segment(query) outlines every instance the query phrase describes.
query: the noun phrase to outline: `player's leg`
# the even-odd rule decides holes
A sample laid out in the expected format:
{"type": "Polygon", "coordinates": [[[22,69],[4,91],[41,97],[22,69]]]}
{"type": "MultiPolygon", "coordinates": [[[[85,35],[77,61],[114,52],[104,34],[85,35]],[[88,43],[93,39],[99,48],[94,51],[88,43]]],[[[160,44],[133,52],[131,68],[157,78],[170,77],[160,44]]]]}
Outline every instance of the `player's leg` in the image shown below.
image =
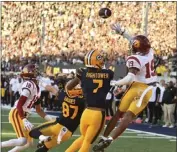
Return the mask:
{"type": "Polygon", "coordinates": [[[23,124],[20,118],[19,117],[17,109],[12,109],[9,114],[9,120],[13,127],[15,132],[16,132],[17,137],[18,137],[17,139],[13,139],[6,141],[2,142],[1,145],[2,148],[6,147],[19,146],[25,146],[23,145],[27,144],[27,140],[25,132],[22,125],[23,125],[23,124]]]}
{"type": "Polygon", "coordinates": [[[104,137],[108,137],[110,133],[115,127],[117,123],[117,122],[119,119],[120,118],[123,116],[124,112],[126,112],[130,105],[132,101],[134,96],[133,97],[134,93],[137,93],[132,89],[135,87],[132,87],[134,83],[133,82],[131,86],[130,84],[130,86],[127,90],[122,98],[121,102],[118,109],[115,113],[111,120],[108,123],[103,135],[104,137]]]}
{"type": "Polygon", "coordinates": [[[87,111],[85,110],[82,115],[80,122],[80,128],[81,136],[74,141],[71,145],[65,152],[74,152],[78,151],[81,147],[83,143],[84,137],[85,136],[89,123],[88,125],[88,120],[86,119],[87,113],[87,111]]]}
{"type": "Polygon", "coordinates": [[[125,114],[122,120],[118,126],[115,130],[112,135],[112,138],[115,139],[121,135],[125,130],[128,126],[131,121],[143,111],[148,104],[150,98],[152,93],[152,91],[149,91],[145,96],[143,100],[142,105],[139,107],[137,107],[137,100],[140,100],[138,99],[133,101],[130,106],[128,110],[125,114]]]}
{"type": "Polygon", "coordinates": [[[54,125],[58,124],[57,123],[56,121],[50,121],[45,123],[44,123],[33,129],[29,132],[30,137],[34,138],[35,139],[39,139],[43,141],[45,141],[49,139],[49,137],[53,135],[53,130],[52,130],[54,125]]]}
{"type": "Polygon", "coordinates": [[[24,150],[27,149],[27,148],[32,146],[34,144],[32,142],[28,142],[23,146],[17,146],[11,150],[7,152],[19,152],[24,150]]]}
{"type": "MultiPolygon", "coordinates": [[[[48,122],[43,124],[38,127],[33,129],[30,133],[30,136],[36,138],[34,139],[39,139],[44,142],[41,147],[37,149],[37,152],[43,151],[41,152],[43,152],[47,151],[52,148],[56,146],[57,144],[58,136],[61,132],[64,127],[65,129],[65,127],[61,125],[56,121],[50,121],[52,122],[48,122]],[[50,138],[50,139],[48,138],[49,136],[50,138]]],[[[70,131],[66,130],[66,132],[62,132],[61,141],[62,142],[66,141],[67,140],[71,137],[72,133],[70,131]]]]}
{"type": "Polygon", "coordinates": [[[87,115],[85,116],[86,120],[91,120],[87,123],[89,123],[89,125],[87,129],[85,134],[83,143],[79,151],[80,152],[89,152],[91,145],[97,138],[103,128],[103,127],[105,123],[105,113],[104,111],[90,110],[88,108],[87,112],[88,111],[87,115]]]}
{"type": "MultiPolygon", "coordinates": [[[[124,115],[123,119],[122,120],[118,126],[114,131],[112,134],[112,137],[106,138],[100,143],[97,145],[96,146],[95,151],[101,150],[109,146],[113,140],[114,139],[116,139],[118,137],[125,131],[129,124],[133,119],[133,118],[143,111],[144,109],[147,105],[152,94],[152,91],[151,91],[147,92],[147,93],[143,99],[143,101],[140,107],[137,107],[137,100],[139,100],[139,97],[130,104],[130,106],[127,111],[124,115]]],[[[142,91],[146,89],[146,87],[140,88],[142,89],[142,91]]]]}

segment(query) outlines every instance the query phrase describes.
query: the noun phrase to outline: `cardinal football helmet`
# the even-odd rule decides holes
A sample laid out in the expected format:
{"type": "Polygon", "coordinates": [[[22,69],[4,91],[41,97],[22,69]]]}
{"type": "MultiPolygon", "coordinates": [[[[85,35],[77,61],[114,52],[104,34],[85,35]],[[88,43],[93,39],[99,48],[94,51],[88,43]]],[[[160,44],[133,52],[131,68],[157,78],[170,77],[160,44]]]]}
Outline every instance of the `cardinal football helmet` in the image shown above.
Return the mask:
{"type": "Polygon", "coordinates": [[[134,37],[130,40],[130,45],[132,53],[138,53],[147,54],[149,51],[151,47],[150,43],[147,37],[143,35],[138,35],[134,37]]]}

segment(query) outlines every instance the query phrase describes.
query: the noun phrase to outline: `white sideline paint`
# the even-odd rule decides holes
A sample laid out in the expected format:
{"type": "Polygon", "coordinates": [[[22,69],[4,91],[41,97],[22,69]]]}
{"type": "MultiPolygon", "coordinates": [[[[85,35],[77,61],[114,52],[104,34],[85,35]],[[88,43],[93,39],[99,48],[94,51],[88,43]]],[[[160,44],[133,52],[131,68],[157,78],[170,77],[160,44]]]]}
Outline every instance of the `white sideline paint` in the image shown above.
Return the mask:
{"type": "Polygon", "coordinates": [[[155,133],[143,131],[132,129],[127,129],[125,130],[132,131],[138,133],[144,133],[155,136],[159,136],[169,138],[176,139],[176,137],[175,136],[171,136],[162,134],[155,133]]]}
{"type": "MultiPolygon", "coordinates": [[[[118,138],[129,138],[142,139],[167,139],[163,137],[151,136],[153,137],[146,136],[148,137],[144,136],[146,137],[141,136],[143,137],[139,136],[140,137],[136,136],[121,136],[118,138]]],[[[1,135],[7,135],[16,136],[16,134],[14,133],[1,133],[1,135]]],[[[78,137],[81,135],[71,135],[74,137],[78,137]]]]}

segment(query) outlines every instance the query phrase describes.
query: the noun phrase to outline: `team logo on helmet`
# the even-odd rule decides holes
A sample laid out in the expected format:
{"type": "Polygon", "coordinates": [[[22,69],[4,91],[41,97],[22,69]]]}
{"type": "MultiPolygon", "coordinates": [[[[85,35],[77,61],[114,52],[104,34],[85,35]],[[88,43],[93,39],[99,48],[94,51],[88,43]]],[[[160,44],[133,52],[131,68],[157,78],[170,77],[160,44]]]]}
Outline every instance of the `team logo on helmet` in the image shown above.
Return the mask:
{"type": "Polygon", "coordinates": [[[139,48],[140,46],[140,41],[139,40],[135,40],[133,41],[133,45],[135,48],[139,48]]]}

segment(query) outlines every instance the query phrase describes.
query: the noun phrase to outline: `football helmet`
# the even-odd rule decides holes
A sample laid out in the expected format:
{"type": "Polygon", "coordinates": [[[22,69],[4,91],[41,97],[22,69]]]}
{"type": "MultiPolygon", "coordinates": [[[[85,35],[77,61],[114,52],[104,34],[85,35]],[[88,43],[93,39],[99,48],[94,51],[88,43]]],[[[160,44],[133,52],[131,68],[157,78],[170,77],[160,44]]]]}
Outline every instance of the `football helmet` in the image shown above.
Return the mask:
{"type": "Polygon", "coordinates": [[[24,66],[20,74],[20,76],[24,79],[36,79],[38,74],[38,69],[36,65],[34,64],[26,64],[28,65],[24,66]]]}
{"type": "Polygon", "coordinates": [[[134,36],[130,41],[130,45],[132,53],[136,53],[145,54],[149,53],[149,51],[151,47],[150,43],[147,37],[143,35],[136,35],[138,36],[134,36]]]}
{"type": "MultiPolygon", "coordinates": [[[[67,94],[70,98],[79,97],[83,96],[83,92],[81,87],[79,83],[77,86],[75,86],[72,90],[68,90],[65,86],[66,95],[67,94]]],[[[71,81],[71,80],[70,79],[70,81],[71,81]]]]}
{"type": "Polygon", "coordinates": [[[104,63],[104,57],[101,53],[101,52],[93,50],[91,51],[89,51],[86,55],[84,60],[85,62],[85,66],[88,67],[99,68],[99,69],[103,67],[104,63]]]}

